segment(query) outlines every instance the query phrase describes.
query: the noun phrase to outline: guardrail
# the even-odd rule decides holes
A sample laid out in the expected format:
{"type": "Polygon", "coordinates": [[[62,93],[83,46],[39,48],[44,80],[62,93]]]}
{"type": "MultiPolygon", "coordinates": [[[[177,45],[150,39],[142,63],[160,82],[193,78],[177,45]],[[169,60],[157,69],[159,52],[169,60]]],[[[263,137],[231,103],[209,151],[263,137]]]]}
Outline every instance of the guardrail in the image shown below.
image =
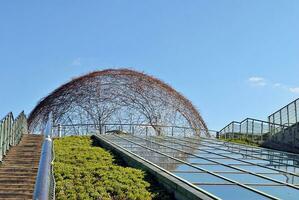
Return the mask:
{"type": "Polygon", "coordinates": [[[268,117],[269,122],[278,124],[282,125],[286,125],[291,126],[299,122],[299,98],[288,104],[282,108],[270,115],[268,117]]]}
{"type": "Polygon", "coordinates": [[[200,134],[203,137],[208,136],[212,137],[216,137],[217,131],[212,130],[198,129],[194,129],[189,127],[173,126],[161,125],[139,124],[112,123],[110,124],[67,124],[61,125],[63,124],[58,124],[53,126],[53,136],[60,137],[70,135],[90,135],[95,133],[100,134],[108,134],[111,132],[119,131],[134,135],[139,135],[152,136],[156,135],[179,136],[187,136],[196,135],[200,134]]]}
{"type": "Polygon", "coordinates": [[[41,156],[39,164],[38,173],[36,180],[35,188],[34,193],[33,199],[36,200],[46,200],[55,199],[55,182],[53,170],[54,152],[53,143],[51,138],[52,132],[52,116],[50,113],[48,122],[44,130],[43,134],[45,137],[42,148],[41,156]]]}
{"type": "Polygon", "coordinates": [[[12,113],[7,114],[0,122],[0,160],[2,163],[3,158],[6,154],[12,145],[13,146],[17,145],[20,141],[23,134],[27,134],[28,133],[28,129],[27,120],[26,116],[23,111],[15,120],[12,113]]]}
{"type": "Polygon", "coordinates": [[[277,124],[261,120],[251,118],[247,118],[240,122],[233,121],[225,127],[219,131],[220,138],[229,139],[247,139],[253,141],[251,142],[261,143],[266,140],[270,138],[276,134],[281,132],[285,130],[289,126],[277,124]]]}

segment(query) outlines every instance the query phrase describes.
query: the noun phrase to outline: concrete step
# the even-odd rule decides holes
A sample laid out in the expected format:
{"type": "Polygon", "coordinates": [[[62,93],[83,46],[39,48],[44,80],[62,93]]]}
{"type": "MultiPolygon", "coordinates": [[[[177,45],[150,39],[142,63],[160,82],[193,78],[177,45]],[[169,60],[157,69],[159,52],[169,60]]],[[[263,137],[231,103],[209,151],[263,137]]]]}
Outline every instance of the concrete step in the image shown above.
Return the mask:
{"type": "Polygon", "coordinates": [[[6,191],[8,192],[0,192],[0,197],[3,198],[7,199],[8,198],[21,198],[32,199],[33,195],[32,192],[28,192],[24,193],[24,192],[6,191]]]}
{"type": "Polygon", "coordinates": [[[30,163],[39,163],[39,158],[35,159],[23,160],[21,160],[12,159],[6,160],[6,166],[9,162],[10,164],[18,162],[19,163],[29,164],[30,163]]]}
{"type": "Polygon", "coordinates": [[[33,152],[27,152],[18,151],[14,152],[9,152],[7,156],[6,157],[7,159],[8,155],[11,156],[20,157],[18,158],[22,157],[27,156],[25,157],[34,156],[39,157],[40,155],[39,153],[33,152]]]}
{"type": "Polygon", "coordinates": [[[8,163],[6,164],[4,164],[3,167],[9,167],[18,168],[22,168],[33,169],[38,168],[38,164],[20,164],[12,163],[14,164],[8,163]]]}
{"type": "MultiPolygon", "coordinates": [[[[20,159],[20,156],[16,155],[10,155],[4,159],[7,161],[16,159],[20,159]]],[[[39,154],[37,155],[32,155],[31,157],[27,157],[26,160],[31,160],[29,161],[35,160],[39,160],[40,159],[40,155],[39,154]]]]}
{"type": "Polygon", "coordinates": [[[40,149],[34,149],[37,151],[25,150],[26,151],[18,150],[8,152],[7,156],[6,157],[9,155],[10,156],[19,156],[19,157],[31,155],[35,155],[37,156],[41,154],[39,152],[42,150],[40,149]]]}
{"type": "Polygon", "coordinates": [[[35,154],[36,152],[40,152],[41,148],[34,148],[34,150],[30,149],[16,149],[9,151],[8,155],[12,154],[12,155],[16,154],[16,153],[20,155],[25,154],[35,154]]]}
{"type": "Polygon", "coordinates": [[[35,184],[35,179],[27,179],[13,178],[15,179],[9,178],[1,178],[0,176],[0,186],[3,186],[9,184],[9,185],[12,184],[35,184]]]}
{"type": "Polygon", "coordinates": [[[34,189],[34,187],[28,188],[29,187],[25,188],[15,188],[7,187],[9,188],[0,187],[0,193],[2,193],[7,192],[8,188],[11,192],[24,193],[33,193],[34,189]]]}
{"type": "Polygon", "coordinates": [[[36,178],[36,175],[30,175],[32,174],[25,175],[27,174],[20,175],[12,174],[8,174],[6,175],[2,175],[0,176],[0,180],[4,179],[17,180],[15,179],[26,180],[24,179],[28,180],[31,180],[36,178]]]}
{"type": "Polygon", "coordinates": [[[21,142],[17,145],[12,147],[6,154],[0,167],[0,200],[13,200],[28,199],[32,199],[33,195],[35,182],[37,174],[41,151],[42,146],[43,136],[35,135],[31,135],[23,135],[21,142]]]}
{"type": "Polygon", "coordinates": [[[0,171],[0,176],[3,177],[7,175],[8,174],[12,173],[16,176],[36,176],[37,172],[38,171],[24,171],[26,172],[22,171],[16,171],[10,172],[0,171]]]}
{"type": "Polygon", "coordinates": [[[20,198],[12,197],[8,197],[4,198],[0,198],[0,200],[20,200],[33,199],[31,198],[26,198],[18,197],[20,198]]]}
{"type": "Polygon", "coordinates": [[[32,184],[8,184],[6,185],[0,186],[0,188],[9,190],[10,189],[26,189],[30,190],[35,188],[33,187],[36,185],[32,184]]]}
{"type": "Polygon", "coordinates": [[[41,148],[39,147],[34,147],[26,148],[28,147],[24,148],[26,147],[22,147],[18,148],[12,149],[9,151],[9,153],[14,152],[23,152],[21,151],[26,152],[36,152],[36,150],[41,150],[41,148]]]}
{"type": "Polygon", "coordinates": [[[38,167],[34,168],[18,167],[4,166],[6,167],[2,166],[4,167],[0,167],[0,171],[1,173],[14,172],[33,172],[37,171],[36,172],[38,171],[38,167]]]}

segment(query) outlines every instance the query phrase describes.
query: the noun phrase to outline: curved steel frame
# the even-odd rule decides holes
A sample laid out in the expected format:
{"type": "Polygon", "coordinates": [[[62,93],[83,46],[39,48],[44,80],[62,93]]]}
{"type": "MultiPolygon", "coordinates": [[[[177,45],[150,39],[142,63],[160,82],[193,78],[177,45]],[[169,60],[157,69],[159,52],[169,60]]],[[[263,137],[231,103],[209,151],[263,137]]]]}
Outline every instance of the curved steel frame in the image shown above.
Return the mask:
{"type": "Polygon", "coordinates": [[[40,102],[31,113],[29,117],[29,130],[32,132],[40,132],[44,128],[47,121],[49,112],[53,112],[54,124],[66,124],[70,125],[77,124],[97,124],[98,130],[101,134],[103,131],[103,124],[115,123],[128,124],[150,124],[155,131],[156,135],[160,135],[160,125],[189,127],[196,131],[194,134],[198,135],[202,133],[208,135],[206,124],[192,103],[182,95],[164,82],[143,73],[127,69],[107,69],[109,70],[97,71],[75,79],[61,86],[40,102]]]}

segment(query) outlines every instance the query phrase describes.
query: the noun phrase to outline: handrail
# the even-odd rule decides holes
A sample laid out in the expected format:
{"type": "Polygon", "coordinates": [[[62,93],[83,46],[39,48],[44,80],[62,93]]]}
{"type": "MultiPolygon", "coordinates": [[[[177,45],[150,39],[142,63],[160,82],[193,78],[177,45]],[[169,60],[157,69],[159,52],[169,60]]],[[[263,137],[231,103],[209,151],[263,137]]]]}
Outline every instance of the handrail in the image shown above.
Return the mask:
{"type": "Polygon", "coordinates": [[[247,118],[245,119],[239,123],[245,122],[247,120],[251,120],[259,122],[268,124],[278,126],[287,127],[289,126],[284,125],[271,122],[257,119],[253,118],[247,118]]]}
{"type": "Polygon", "coordinates": [[[26,115],[22,111],[16,119],[14,119],[13,115],[10,111],[1,121],[0,119],[0,162],[2,162],[3,158],[6,154],[12,145],[13,146],[17,145],[20,141],[23,134],[27,134],[28,132],[28,128],[26,115]]]}
{"type": "Polygon", "coordinates": [[[230,124],[236,124],[234,123],[241,125],[241,122],[235,121],[233,121],[228,124],[218,132],[220,133],[228,127],[232,125],[230,124]]]}
{"type": "Polygon", "coordinates": [[[36,200],[44,200],[55,199],[55,181],[53,177],[53,168],[52,164],[54,151],[53,153],[53,142],[51,138],[52,128],[52,116],[50,113],[49,117],[48,122],[43,132],[43,134],[45,137],[42,148],[42,150],[39,164],[38,173],[36,180],[33,199],[36,200]]]}
{"type": "Polygon", "coordinates": [[[268,116],[269,117],[273,116],[274,115],[282,110],[287,107],[294,103],[297,103],[295,102],[299,101],[299,98],[298,98],[294,100],[281,108],[277,110],[268,116]]]}
{"type": "Polygon", "coordinates": [[[288,126],[280,124],[274,123],[271,122],[258,119],[252,118],[248,117],[250,118],[246,118],[240,122],[236,121],[233,121],[228,124],[223,128],[219,131],[220,133],[228,127],[232,125],[232,124],[236,124],[240,125],[245,122],[249,120],[251,120],[257,122],[263,123],[276,126],[285,127],[286,127],[286,128],[290,126],[288,126]]]}
{"type": "MultiPolygon", "coordinates": [[[[69,124],[57,125],[53,125],[53,127],[63,126],[67,127],[80,126],[91,126],[96,125],[101,126],[99,125],[104,126],[120,125],[127,126],[131,125],[134,126],[145,126],[143,127],[150,126],[160,127],[173,128],[180,128],[196,130],[205,130],[207,129],[200,128],[196,128],[181,126],[175,126],[158,124],[154,125],[141,123],[142,124],[134,123],[105,123],[101,124],[89,123],[78,123],[74,124],[69,124]]],[[[215,131],[213,130],[208,130],[211,131],[215,131]]]]}
{"type": "MultiPolygon", "coordinates": [[[[85,127],[88,131],[88,127],[92,127],[91,130],[95,127],[101,127],[105,130],[102,132],[107,132],[106,127],[108,129],[115,126],[121,128],[118,130],[124,131],[127,129],[126,128],[134,133],[135,128],[137,127],[141,127],[146,129],[145,133],[146,132],[150,130],[154,130],[152,129],[153,127],[160,128],[167,128],[169,133],[173,134],[179,130],[183,133],[185,131],[190,131],[190,130],[195,132],[199,131],[200,132],[202,131],[208,133],[208,136],[211,137],[219,131],[213,130],[200,128],[196,128],[180,126],[173,125],[173,126],[169,125],[157,124],[153,125],[144,123],[137,124],[139,123],[105,123],[101,124],[89,123],[78,123],[76,124],[54,124],[53,127],[54,131],[53,135],[61,137],[61,135],[64,135],[60,132],[67,130],[71,128],[75,129],[76,128],[81,128],[85,127]]],[[[76,133],[76,130],[71,131],[76,133]]],[[[88,132],[86,131],[83,133],[85,134],[88,132]]],[[[78,134],[80,134],[79,131],[78,134]]]]}

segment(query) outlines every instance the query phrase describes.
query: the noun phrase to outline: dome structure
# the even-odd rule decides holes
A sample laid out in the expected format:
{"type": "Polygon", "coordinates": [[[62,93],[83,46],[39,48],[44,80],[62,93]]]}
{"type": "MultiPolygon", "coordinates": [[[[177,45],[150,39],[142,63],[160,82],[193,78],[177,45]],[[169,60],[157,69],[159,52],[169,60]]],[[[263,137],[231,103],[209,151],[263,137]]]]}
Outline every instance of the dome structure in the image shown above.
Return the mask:
{"type": "Polygon", "coordinates": [[[74,79],[67,83],[61,86],[39,102],[30,114],[28,119],[30,132],[40,132],[45,126],[50,113],[52,113],[54,124],[72,128],[77,127],[74,131],[79,133],[78,128],[80,125],[82,133],[82,127],[89,125],[94,126],[100,133],[104,132],[103,128],[109,125],[130,126],[130,131],[132,131],[132,125],[136,127],[150,127],[154,134],[159,135],[163,134],[171,129],[173,135],[179,130],[191,130],[193,134],[203,134],[208,135],[207,126],[199,113],[189,100],[165,83],[153,77],[140,72],[128,69],[106,69],[108,70],[96,71],[74,79]]]}

